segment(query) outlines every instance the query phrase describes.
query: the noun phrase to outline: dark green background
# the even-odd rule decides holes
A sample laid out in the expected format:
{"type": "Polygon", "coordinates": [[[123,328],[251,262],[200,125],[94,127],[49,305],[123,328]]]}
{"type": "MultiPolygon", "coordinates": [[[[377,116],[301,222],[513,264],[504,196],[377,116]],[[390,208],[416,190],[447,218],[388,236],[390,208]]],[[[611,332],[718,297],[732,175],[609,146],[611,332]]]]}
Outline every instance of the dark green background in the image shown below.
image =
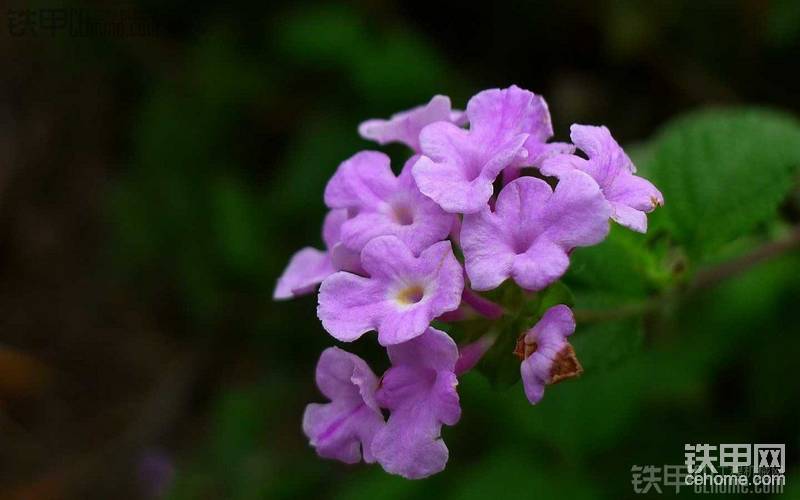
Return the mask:
{"type": "MultiPolygon", "coordinates": [[[[141,37],[72,37],[64,33],[0,37],[0,86],[0,328],[0,498],[145,498],[155,476],[139,474],[143,462],[157,458],[176,471],[166,496],[173,499],[345,498],[632,498],[630,466],[681,464],[684,443],[787,443],[789,489],[799,498],[800,407],[798,401],[800,254],[790,245],[756,266],[735,259],[791,237],[800,220],[800,140],[791,116],[800,111],[800,3],[793,1],[552,2],[459,4],[376,0],[346,3],[189,2],[125,4],[158,25],[156,35],[141,37]],[[497,392],[477,372],[464,377],[459,387],[464,412],[460,424],[443,432],[452,454],[446,472],[414,483],[389,476],[377,466],[346,466],[317,458],[299,429],[305,403],[323,400],[313,385],[313,368],[320,352],[333,343],[315,317],[315,297],[280,303],[270,301],[275,281],[296,248],[320,245],[324,185],[341,160],[370,145],[356,136],[357,123],[425,102],[435,93],[449,94],[459,108],[478,90],[514,83],[543,95],[549,102],[558,140],[567,140],[570,123],[606,124],[665,194],[666,206],[652,219],[652,233],[645,238],[616,229],[603,246],[576,251],[569,277],[584,319],[573,338],[586,370],[583,378],[550,388],[540,406],[530,407],[519,384],[497,392]],[[680,120],[687,111],[762,105],[783,112],[715,111],[680,120]],[[715,282],[720,263],[733,260],[736,271],[715,282]]],[[[369,359],[378,372],[387,364],[370,335],[348,348],[369,359]]],[[[17,8],[40,10],[63,5],[35,1],[17,8]]],[[[385,148],[399,163],[405,151],[395,146],[385,148]]]]}

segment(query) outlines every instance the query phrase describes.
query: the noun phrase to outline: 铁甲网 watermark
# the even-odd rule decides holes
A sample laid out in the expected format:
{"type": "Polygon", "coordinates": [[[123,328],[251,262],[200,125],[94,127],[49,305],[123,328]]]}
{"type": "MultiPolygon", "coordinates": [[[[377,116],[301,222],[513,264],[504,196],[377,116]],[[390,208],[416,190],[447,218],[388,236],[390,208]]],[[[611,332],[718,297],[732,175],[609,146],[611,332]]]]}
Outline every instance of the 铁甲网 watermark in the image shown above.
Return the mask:
{"type": "Polygon", "coordinates": [[[631,468],[633,489],[636,494],[673,492],[680,493],[681,489],[689,489],[696,493],[774,494],[783,492],[785,484],[785,444],[713,444],[685,444],[685,463],[681,465],[633,465],[631,468]]]}

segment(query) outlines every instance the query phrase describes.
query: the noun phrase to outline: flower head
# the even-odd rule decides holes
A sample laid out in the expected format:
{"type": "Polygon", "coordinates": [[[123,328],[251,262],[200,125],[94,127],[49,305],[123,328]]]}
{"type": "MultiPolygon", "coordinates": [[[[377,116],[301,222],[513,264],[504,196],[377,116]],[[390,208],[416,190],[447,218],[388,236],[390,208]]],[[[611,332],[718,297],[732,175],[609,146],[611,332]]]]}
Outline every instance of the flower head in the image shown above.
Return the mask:
{"type": "Polygon", "coordinates": [[[384,375],[376,396],[380,405],[391,412],[386,425],[377,432],[372,443],[372,452],[385,471],[413,479],[425,477],[443,470],[447,461],[449,452],[440,435],[442,425],[454,425],[459,420],[461,412],[458,395],[456,391],[457,381],[454,371],[458,355],[456,344],[447,334],[430,327],[424,334],[410,341],[388,347],[388,353],[393,365],[384,375]]]}
{"type": "Polygon", "coordinates": [[[377,119],[367,120],[359,125],[358,132],[364,138],[382,144],[397,142],[405,144],[416,152],[420,152],[419,136],[420,132],[426,125],[441,121],[452,123],[461,126],[465,121],[465,116],[463,112],[451,109],[451,103],[449,97],[441,95],[436,95],[426,104],[392,115],[389,120],[377,119]]]}
{"type": "Polygon", "coordinates": [[[454,213],[473,213],[482,209],[493,193],[492,184],[501,171],[508,166],[521,164],[529,155],[526,144],[540,144],[552,135],[552,128],[546,103],[540,96],[514,86],[504,89],[484,90],[469,100],[466,112],[470,125],[468,131],[446,122],[433,123],[422,130],[420,140],[422,155],[413,167],[413,174],[422,193],[434,200],[446,211],[454,213]]]}
{"type": "Polygon", "coordinates": [[[346,272],[338,272],[327,278],[320,287],[318,313],[324,328],[333,336],[342,341],[353,341],[372,329],[377,330],[379,343],[384,346],[405,342],[424,333],[433,319],[445,312],[454,310],[459,306],[463,284],[463,270],[453,254],[449,241],[438,242],[427,248],[417,258],[404,243],[394,236],[381,236],[368,242],[361,253],[361,262],[369,277],[364,277],[346,272]]]}
{"type": "Polygon", "coordinates": [[[522,177],[505,186],[498,197],[494,212],[487,206],[479,213],[465,215],[461,235],[467,274],[474,290],[491,290],[510,277],[523,288],[530,290],[540,290],[555,281],[567,270],[569,263],[568,253],[575,247],[595,244],[603,240],[608,232],[609,208],[596,183],[587,175],[580,172],[572,172],[563,176],[554,191],[545,181],[530,177],[522,177]]]}
{"type": "Polygon", "coordinates": [[[572,155],[559,155],[546,160],[541,169],[542,173],[559,177],[570,171],[579,170],[587,173],[599,184],[604,195],[611,205],[611,218],[618,223],[635,231],[645,233],[647,228],[647,214],[664,203],[663,195],[648,181],[635,175],[636,169],[629,157],[614,139],[606,127],[573,124],[571,128],[571,138],[575,145],[587,155],[588,160],[572,155]]]}
{"type": "Polygon", "coordinates": [[[453,216],[444,212],[440,207],[420,193],[410,172],[410,166],[415,162],[413,157],[405,166],[398,178],[391,171],[389,157],[380,152],[364,151],[357,154],[341,164],[325,189],[325,202],[330,208],[346,209],[353,215],[341,225],[341,240],[344,246],[354,251],[360,251],[368,241],[378,236],[395,235],[417,254],[432,244],[446,238],[453,224],[453,216]]]}
{"type": "Polygon", "coordinates": [[[520,370],[526,396],[532,405],[540,401],[543,395],[545,385],[554,383],[580,375],[583,370],[576,357],[573,348],[566,340],[575,330],[575,321],[571,311],[566,305],[558,305],[548,309],[537,324],[521,338],[518,343],[516,352],[522,359],[520,370]]]}
{"type": "Polygon", "coordinates": [[[365,362],[359,357],[332,346],[323,352],[318,362],[316,372],[316,381],[320,391],[332,401],[325,404],[312,403],[307,406],[303,418],[303,430],[312,445],[320,456],[339,460],[349,464],[359,462],[363,453],[364,461],[370,463],[375,461],[371,449],[373,437],[384,424],[384,420],[375,398],[375,392],[379,381],[365,362]]]}
{"type": "MultiPolygon", "coordinates": [[[[374,329],[392,364],[379,380],[361,358],[334,347],[323,352],[316,369],[317,384],[330,403],[307,405],[302,428],[319,455],[351,463],[376,461],[388,472],[415,480],[444,470],[449,452],[441,436],[442,425],[454,425],[461,415],[456,378],[477,366],[487,354],[486,367],[513,360],[513,354],[500,347],[513,340],[519,330],[505,327],[527,317],[532,306],[517,293],[501,291],[488,298],[476,293],[496,288],[510,278],[521,288],[535,291],[550,286],[568,270],[572,249],[601,242],[609,232],[609,218],[640,232],[646,230],[646,215],[664,200],[654,185],[634,175],[636,168],[605,127],[572,125],[572,144],[548,142],[553,134],[547,103],[537,94],[513,86],[480,92],[471,98],[464,113],[453,111],[448,97],[436,96],[426,104],[382,120],[368,120],[359,126],[361,136],[381,143],[402,142],[414,151],[398,176],[393,174],[387,154],[364,150],[341,163],[325,188],[324,201],[330,210],[322,230],[326,251],[307,247],[295,254],[278,282],[274,295],[277,300],[308,293],[320,283],[317,314],[327,332],[340,341],[351,342],[374,329]],[[461,350],[447,334],[430,326],[433,321],[460,321],[461,350]],[[527,166],[540,171],[528,176],[527,166]],[[586,158],[574,154],[579,147],[586,158]]],[[[546,385],[579,375],[583,370],[567,338],[576,330],[573,314],[565,305],[549,307],[538,322],[516,340],[525,395],[532,405],[540,402],[546,385]]]]}
{"type": "Polygon", "coordinates": [[[285,270],[279,278],[273,295],[273,299],[280,300],[296,297],[310,293],[327,277],[339,269],[349,269],[355,271],[361,264],[353,262],[352,253],[340,247],[340,230],[347,217],[347,210],[331,210],[326,216],[323,224],[322,235],[328,251],[323,251],[310,247],[305,247],[294,254],[285,270]]]}

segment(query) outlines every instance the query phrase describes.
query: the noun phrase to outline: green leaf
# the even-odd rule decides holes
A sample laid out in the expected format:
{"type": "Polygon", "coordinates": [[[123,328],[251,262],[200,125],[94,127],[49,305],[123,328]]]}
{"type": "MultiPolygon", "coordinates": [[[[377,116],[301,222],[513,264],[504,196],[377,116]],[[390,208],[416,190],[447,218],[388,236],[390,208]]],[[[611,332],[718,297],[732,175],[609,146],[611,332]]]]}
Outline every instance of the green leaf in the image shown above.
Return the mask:
{"type": "Polygon", "coordinates": [[[564,281],[577,288],[602,291],[632,297],[644,296],[650,287],[650,283],[663,282],[661,267],[655,253],[648,248],[645,236],[614,225],[607,239],[600,244],[592,247],[576,249],[571,256],[571,266],[564,281]]]}
{"type": "Polygon", "coordinates": [[[800,128],[795,120],[778,112],[758,109],[729,109],[704,111],[688,115],[669,124],[655,140],[653,157],[642,166],[647,175],[664,194],[665,206],[653,219],[654,226],[661,224],[670,229],[677,241],[685,246],[690,257],[706,260],[724,244],[751,231],[755,226],[774,217],[778,207],[792,186],[793,173],[800,164],[800,128]]]}

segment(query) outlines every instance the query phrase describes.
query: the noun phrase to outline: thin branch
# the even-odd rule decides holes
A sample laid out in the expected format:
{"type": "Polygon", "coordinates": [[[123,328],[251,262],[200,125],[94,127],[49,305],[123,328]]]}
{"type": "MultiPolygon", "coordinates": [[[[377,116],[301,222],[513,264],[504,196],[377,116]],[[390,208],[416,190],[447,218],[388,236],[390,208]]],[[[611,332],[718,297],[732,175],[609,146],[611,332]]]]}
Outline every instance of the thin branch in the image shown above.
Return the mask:
{"type": "Polygon", "coordinates": [[[800,227],[793,229],[788,236],[780,240],[767,243],[742,256],[698,272],[694,281],[690,287],[690,291],[694,291],[713,287],[725,280],[736,276],[763,262],[773,259],[796,248],[800,248],[800,227]]]}
{"type": "MultiPolygon", "coordinates": [[[[752,251],[741,256],[703,270],[699,271],[692,282],[684,292],[688,295],[704,289],[712,288],[729,279],[733,278],[762,263],[782,255],[795,249],[800,249],[800,226],[791,231],[787,237],[776,241],[763,244],[752,251]]],[[[603,310],[583,309],[574,310],[576,321],[584,323],[596,323],[620,320],[640,315],[658,308],[666,300],[666,296],[661,295],[648,300],[623,305],[616,308],[603,310]]]]}

